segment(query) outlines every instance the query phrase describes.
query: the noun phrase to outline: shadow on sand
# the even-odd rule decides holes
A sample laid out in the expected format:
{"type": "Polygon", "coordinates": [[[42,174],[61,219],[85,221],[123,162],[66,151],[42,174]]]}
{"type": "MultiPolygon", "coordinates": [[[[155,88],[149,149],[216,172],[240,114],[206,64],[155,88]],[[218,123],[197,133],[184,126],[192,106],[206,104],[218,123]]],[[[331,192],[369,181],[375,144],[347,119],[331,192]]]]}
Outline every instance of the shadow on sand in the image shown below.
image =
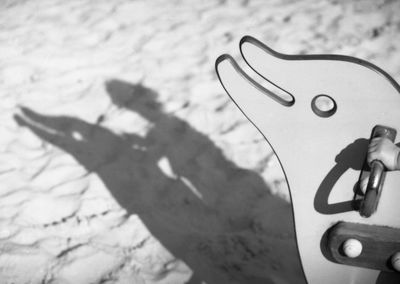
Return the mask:
{"type": "Polygon", "coordinates": [[[98,175],[116,200],[130,214],[137,214],[151,232],[173,255],[186,263],[194,273],[188,283],[199,284],[244,283],[248,284],[289,283],[304,283],[294,236],[291,206],[271,193],[258,173],[240,168],[225,158],[221,150],[206,136],[193,129],[188,123],[163,111],[155,92],[141,85],[134,85],[116,80],[106,82],[106,88],[114,105],[137,113],[154,124],[145,137],[130,134],[117,135],[99,124],[91,124],[73,117],[43,115],[22,107],[22,115],[14,116],[20,126],[27,127],[42,139],[67,152],[89,171],[98,175]],[[173,174],[167,175],[159,166],[161,160],[170,165],[173,174]]]}

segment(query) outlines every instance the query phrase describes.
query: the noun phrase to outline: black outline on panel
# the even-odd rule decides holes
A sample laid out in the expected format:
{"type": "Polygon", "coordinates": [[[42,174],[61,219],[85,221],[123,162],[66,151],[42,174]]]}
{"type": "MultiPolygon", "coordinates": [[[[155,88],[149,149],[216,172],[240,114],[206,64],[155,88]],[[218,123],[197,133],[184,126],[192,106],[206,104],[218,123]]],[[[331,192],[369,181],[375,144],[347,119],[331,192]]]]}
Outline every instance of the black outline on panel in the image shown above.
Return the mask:
{"type": "MultiPolygon", "coordinates": [[[[253,86],[264,94],[266,95],[277,102],[285,106],[291,106],[295,103],[295,99],[293,95],[277,86],[278,88],[282,90],[286,93],[291,97],[291,100],[286,100],[264,87],[258,83],[242,70],[235,60],[234,61],[233,57],[227,54],[222,54],[224,55],[219,56],[216,61],[215,68],[220,82],[223,86],[222,80],[220,78],[217,66],[224,60],[228,60],[237,72],[253,86]]],[[[225,91],[229,94],[225,88],[224,86],[225,91]]]]}
{"type": "Polygon", "coordinates": [[[271,54],[271,55],[280,59],[292,61],[299,60],[320,60],[343,61],[353,63],[363,66],[372,70],[378,73],[386,78],[399,93],[400,91],[400,87],[398,83],[386,72],[377,66],[365,60],[350,56],[334,54],[321,54],[299,55],[292,55],[284,54],[277,52],[258,40],[253,37],[246,35],[240,41],[239,47],[242,56],[246,63],[259,75],[268,81],[270,81],[254,69],[249,63],[246,59],[243,53],[242,49],[242,45],[247,42],[255,45],[260,48],[267,53],[271,54]]]}
{"type": "MultiPolygon", "coordinates": [[[[293,199],[291,191],[290,190],[290,186],[286,172],[280,159],[272,144],[269,141],[265,135],[260,129],[247,115],[227,90],[221,79],[220,75],[218,71],[218,66],[222,61],[226,59],[230,59],[235,62],[231,56],[227,54],[223,54],[216,59],[215,66],[215,70],[221,85],[231,100],[242,113],[249,122],[253,125],[268,144],[277,157],[278,161],[283,173],[287,184],[289,189],[289,194],[291,202],[293,199]]],[[[298,254],[298,258],[300,261],[302,271],[305,282],[308,283],[308,281],[304,269],[300,253],[298,242],[297,234],[295,232],[294,236],[297,250],[298,254]]],[[[293,202],[289,205],[291,205],[294,231],[296,232],[296,221],[294,217],[294,211],[293,202]]],[[[242,71],[246,78],[249,76],[242,71]]],[[[294,98],[292,95],[293,99],[294,104],[294,98]]],[[[258,84],[256,82],[256,87],[258,84]]]]}

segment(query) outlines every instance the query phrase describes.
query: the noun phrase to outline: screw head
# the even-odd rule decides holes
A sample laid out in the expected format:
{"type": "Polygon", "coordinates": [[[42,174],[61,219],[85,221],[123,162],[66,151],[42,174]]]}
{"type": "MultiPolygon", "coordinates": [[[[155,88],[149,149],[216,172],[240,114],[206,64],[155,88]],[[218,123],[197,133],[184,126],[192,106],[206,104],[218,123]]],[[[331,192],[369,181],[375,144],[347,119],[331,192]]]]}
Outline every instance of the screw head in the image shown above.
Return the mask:
{"type": "Polygon", "coordinates": [[[391,263],[393,267],[396,271],[400,271],[400,252],[398,252],[394,254],[391,258],[391,263]]]}
{"type": "Polygon", "coordinates": [[[343,250],[345,255],[350,258],[355,258],[359,256],[361,254],[362,250],[362,244],[359,240],[351,238],[349,239],[347,239],[343,244],[343,250]]]}

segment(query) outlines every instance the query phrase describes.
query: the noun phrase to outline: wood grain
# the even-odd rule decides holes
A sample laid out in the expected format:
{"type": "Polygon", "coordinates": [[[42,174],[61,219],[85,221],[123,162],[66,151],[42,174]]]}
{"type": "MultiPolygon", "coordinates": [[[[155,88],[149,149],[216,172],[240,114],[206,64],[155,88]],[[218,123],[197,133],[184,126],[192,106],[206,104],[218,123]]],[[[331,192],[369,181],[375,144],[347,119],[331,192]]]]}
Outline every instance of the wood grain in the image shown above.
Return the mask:
{"type": "Polygon", "coordinates": [[[400,252],[400,229],[391,228],[391,227],[368,225],[355,223],[341,222],[331,228],[328,233],[327,245],[334,261],[341,264],[375,269],[385,271],[395,271],[391,264],[391,258],[396,252],[400,252]],[[350,238],[359,240],[362,244],[363,248],[361,253],[362,254],[355,258],[351,258],[346,256],[343,251],[343,243],[350,238]]]}

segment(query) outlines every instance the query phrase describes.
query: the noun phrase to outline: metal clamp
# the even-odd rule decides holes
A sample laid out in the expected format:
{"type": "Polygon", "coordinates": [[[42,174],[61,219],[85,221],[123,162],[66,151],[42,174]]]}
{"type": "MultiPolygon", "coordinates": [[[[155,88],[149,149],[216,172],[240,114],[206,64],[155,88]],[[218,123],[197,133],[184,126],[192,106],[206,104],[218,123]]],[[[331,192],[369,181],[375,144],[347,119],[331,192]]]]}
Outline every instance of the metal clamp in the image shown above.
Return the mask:
{"type": "MultiPolygon", "coordinates": [[[[360,214],[364,217],[370,217],[377,209],[379,199],[383,185],[385,176],[385,167],[382,162],[378,160],[373,160],[370,166],[371,170],[364,199],[362,200],[360,208],[360,214]]],[[[370,141],[374,138],[379,137],[386,138],[394,142],[397,133],[395,129],[383,126],[377,125],[373,129],[370,141]]]]}

